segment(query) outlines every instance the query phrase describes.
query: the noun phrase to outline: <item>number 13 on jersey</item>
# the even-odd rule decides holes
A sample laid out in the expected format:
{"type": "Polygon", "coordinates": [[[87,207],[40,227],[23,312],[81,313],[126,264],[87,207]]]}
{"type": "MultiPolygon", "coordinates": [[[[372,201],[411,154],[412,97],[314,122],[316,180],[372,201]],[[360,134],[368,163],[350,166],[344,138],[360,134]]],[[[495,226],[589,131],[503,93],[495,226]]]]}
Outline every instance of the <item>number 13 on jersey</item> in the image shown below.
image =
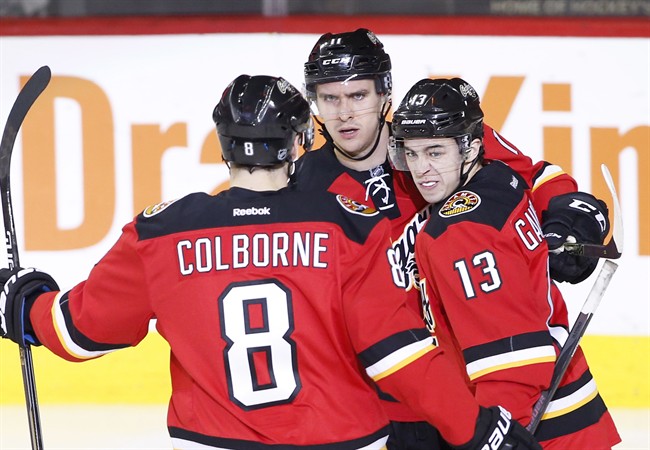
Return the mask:
{"type": "Polygon", "coordinates": [[[488,250],[472,256],[470,265],[466,259],[461,259],[454,262],[454,268],[460,277],[465,295],[468,300],[472,299],[476,297],[473,280],[471,275],[470,268],[479,269],[481,273],[480,277],[481,281],[478,286],[483,292],[488,293],[497,289],[501,286],[501,280],[494,255],[488,250]]]}

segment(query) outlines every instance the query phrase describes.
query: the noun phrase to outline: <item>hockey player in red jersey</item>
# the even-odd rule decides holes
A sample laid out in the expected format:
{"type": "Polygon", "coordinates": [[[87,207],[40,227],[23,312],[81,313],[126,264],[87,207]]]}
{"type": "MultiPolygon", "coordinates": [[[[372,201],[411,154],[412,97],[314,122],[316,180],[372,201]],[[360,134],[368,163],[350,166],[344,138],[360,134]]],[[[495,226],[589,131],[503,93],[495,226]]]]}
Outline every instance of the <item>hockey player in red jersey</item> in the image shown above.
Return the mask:
{"type": "MultiPolygon", "coordinates": [[[[391,60],[375,33],[366,29],[358,29],[352,32],[322,34],[312,49],[304,66],[306,96],[316,108],[316,118],[321,124],[326,143],[319,149],[325,152],[307,152],[299,160],[297,166],[299,184],[303,190],[327,190],[348,195],[358,201],[373,205],[393,222],[398,237],[413,230],[414,214],[427,215],[422,209],[428,204],[422,199],[409,176],[392,170],[387,156],[391,125],[386,120],[392,104],[392,89],[391,60]]],[[[570,209],[565,206],[549,209],[551,199],[577,191],[577,182],[561,168],[546,161],[534,162],[488,125],[483,123],[485,159],[503,161],[520,174],[532,188],[534,204],[546,233],[546,222],[570,209]],[[549,214],[542,221],[542,215],[546,210],[549,214]]],[[[564,226],[555,226],[548,244],[553,251],[550,260],[552,277],[558,281],[577,283],[587,278],[595,269],[598,259],[573,255],[563,250],[562,245],[570,235],[584,242],[597,243],[598,236],[582,228],[580,220],[559,221],[564,226]]],[[[407,278],[412,261],[405,255],[397,254],[405,257],[401,262],[407,278]]],[[[400,242],[406,248],[396,248],[397,252],[409,249],[407,244],[400,242]]]]}
{"type": "Polygon", "coordinates": [[[64,293],[49,275],[32,269],[0,269],[0,280],[4,288],[0,298],[1,335],[25,346],[42,344],[66,360],[82,361],[139,343],[146,336],[151,318],[171,348],[172,391],[167,426],[175,449],[294,450],[383,449],[387,440],[388,422],[369,379],[403,401],[436,426],[458,449],[541,449],[528,432],[499,407],[479,407],[453,363],[435,343],[418,316],[406,307],[404,291],[393,284],[387,254],[391,225],[377,211],[341,195],[300,193],[286,186],[300,143],[308,144],[311,121],[308,104],[294,87],[281,78],[241,75],[227,87],[213,115],[230,175],[231,188],[215,196],[198,193],[148,208],[125,227],[119,240],[92,270],[87,280],[64,293]]]}
{"type": "MultiPolygon", "coordinates": [[[[490,404],[498,398],[521,424],[527,425],[531,418],[532,408],[542,391],[549,386],[557,353],[567,338],[568,321],[565,303],[548,274],[548,250],[533,202],[530,186],[520,175],[500,161],[483,161],[483,114],[476,91],[462,79],[420,80],[411,88],[394,114],[392,128],[395,142],[390,155],[396,169],[409,170],[420,193],[433,206],[430,217],[416,240],[416,255],[425,316],[441,348],[453,352],[480,404],[490,404]]],[[[574,449],[605,450],[620,442],[615,426],[597,389],[583,353],[578,350],[535,435],[546,449],[574,449]]],[[[608,232],[604,216],[608,213],[603,204],[587,193],[578,192],[571,195],[584,221],[604,237],[608,232]]]]}
{"type": "MultiPolygon", "coordinates": [[[[328,33],[321,36],[310,53],[304,67],[306,94],[317,110],[316,118],[320,123],[327,143],[317,151],[306,152],[297,162],[296,177],[299,189],[309,191],[328,191],[345,195],[359,202],[372,205],[390,219],[392,227],[392,246],[389,254],[396,280],[409,294],[409,306],[420,312],[420,296],[416,286],[417,270],[414,257],[415,237],[429,216],[430,206],[421,196],[409,173],[392,170],[388,157],[390,126],[386,119],[391,107],[392,82],[390,58],[377,37],[366,28],[335,34],[328,33]]],[[[601,234],[572,213],[566,194],[577,191],[577,183],[559,167],[543,161],[535,163],[485,123],[483,142],[486,159],[503,161],[518,172],[532,188],[535,211],[545,215],[542,227],[554,252],[550,257],[551,273],[558,281],[578,282],[589,276],[596,267],[597,259],[575,256],[563,251],[562,243],[571,235],[581,242],[601,243],[601,234]],[[550,199],[555,199],[553,207],[549,208],[550,199]]],[[[438,439],[426,424],[419,424],[417,415],[380,392],[394,429],[388,444],[391,450],[430,450],[438,439]]]]}

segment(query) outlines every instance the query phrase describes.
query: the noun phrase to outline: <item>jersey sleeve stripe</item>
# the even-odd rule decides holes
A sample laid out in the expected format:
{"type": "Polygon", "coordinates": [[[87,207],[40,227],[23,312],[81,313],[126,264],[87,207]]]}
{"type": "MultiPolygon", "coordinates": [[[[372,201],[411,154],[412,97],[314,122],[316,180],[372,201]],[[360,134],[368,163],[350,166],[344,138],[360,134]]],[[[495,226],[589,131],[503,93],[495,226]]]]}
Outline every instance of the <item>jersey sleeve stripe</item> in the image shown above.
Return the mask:
{"type": "Polygon", "coordinates": [[[560,166],[550,165],[545,166],[541,173],[537,174],[534,180],[534,184],[532,188],[532,192],[533,192],[540,187],[545,183],[561,175],[565,174],[564,170],[560,166]]]}
{"type": "Polygon", "coordinates": [[[548,331],[536,331],[510,336],[463,349],[463,357],[467,364],[492,356],[500,355],[519,350],[523,350],[550,345],[553,345],[553,341],[548,331]]]}
{"type": "Polygon", "coordinates": [[[555,350],[552,345],[513,351],[505,354],[495,355],[475,361],[466,365],[466,370],[471,381],[487,374],[511,368],[550,362],[555,362],[556,358],[555,350]]]}
{"type": "Polygon", "coordinates": [[[381,340],[358,354],[358,356],[365,368],[369,367],[396,351],[410,344],[417,342],[431,340],[431,335],[425,327],[421,329],[410,329],[395,333],[381,340]]]}
{"type": "Polygon", "coordinates": [[[466,365],[466,370],[470,379],[472,380],[491,373],[511,368],[556,361],[556,352],[551,335],[546,331],[537,331],[507,337],[468,348],[463,351],[463,355],[466,365]]]}
{"type": "Polygon", "coordinates": [[[377,382],[404,367],[413,361],[436,348],[433,344],[433,339],[430,335],[428,339],[410,344],[388,355],[376,363],[366,368],[367,375],[377,382]]]}
{"type": "Polygon", "coordinates": [[[542,420],[545,420],[557,417],[571,412],[579,408],[593,399],[598,395],[597,387],[594,379],[592,377],[588,382],[575,392],[567,396],[550,402],[546,412],[542,417],[542,420]]]}
{"type": "Polygon", "coordinates": [[[597,391],[596,384],[588,368],[579,378],[559,388],[553,398],[546,413],[543,417],[536,434],[539,441],[546,441],[579,431],[598,423],[606,412],[607,408],[602,398],[597,391]]]}
{"type": "Polygon", "coordinates": [[[95,358],[119,349],[126,346],[116,346],[113,348],[101,350],[89,350],[78,344],[72,336],[81,334],[73,327],[70,317],[69,310],[67,306],[68,298],[67,293],[59,293],[55,298],[52,305],[52,313],[53,327],[62,346],[67,353],[75,358],[83,360],[95,358]]]}

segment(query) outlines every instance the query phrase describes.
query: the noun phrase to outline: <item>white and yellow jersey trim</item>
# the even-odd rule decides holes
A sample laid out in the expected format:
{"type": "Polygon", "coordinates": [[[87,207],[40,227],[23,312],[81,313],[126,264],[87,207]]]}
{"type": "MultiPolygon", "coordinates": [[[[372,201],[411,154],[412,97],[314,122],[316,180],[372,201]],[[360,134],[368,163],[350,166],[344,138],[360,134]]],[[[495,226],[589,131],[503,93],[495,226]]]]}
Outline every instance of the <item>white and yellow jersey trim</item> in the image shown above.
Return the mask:
{"type": "Polygon", "coordinates": [[[61,344],[65,351],[70,355],[75,358],[83,360],[95,358],[114,351],[123,347],[103,350],[91,350],[84,348],[73,339],[73,335],[77,334],[74,330],[70,330],[66,322],[66,314],[63,306],[68,300],[67,293],[59,292],[53,301],[51,313],[54,329],[61,344]]]}
{"type": "Polygon", "coordinates": [[[423,355],[435,349],[432,336],[430,338],[417,342],[411,344],[401,348],[383,358],[374,364],[366,368],[367,373],[374,381],[378,381],[387,376],[397,371],[423,355]]]}
{"type": "Polygon", "coordinates": [[[532,187],[532,192],[550,180],[566,173],[560,166],[554,165],[547,165],[541,173],[535,178],[534,183],[532,187]]]}
{"type": "Polygon", "coordinates": [[[471,381],[487,374],[506,369],[541,363],[552,362],[556,360],[555,348],[551,345],[522,349],[483,358],[472,362],[466,365],[467,373],[471,381]]]}
{"type": "Polygon", "coordinates": [[[587,383],[574,393],[561,398],[555,399],[550,402],[545,414],[542,416],[542,420],[546,420],[566,414],[576,410],[590,401],[598,395],[598,390],[594,379],[592,378],[587,383]]]}

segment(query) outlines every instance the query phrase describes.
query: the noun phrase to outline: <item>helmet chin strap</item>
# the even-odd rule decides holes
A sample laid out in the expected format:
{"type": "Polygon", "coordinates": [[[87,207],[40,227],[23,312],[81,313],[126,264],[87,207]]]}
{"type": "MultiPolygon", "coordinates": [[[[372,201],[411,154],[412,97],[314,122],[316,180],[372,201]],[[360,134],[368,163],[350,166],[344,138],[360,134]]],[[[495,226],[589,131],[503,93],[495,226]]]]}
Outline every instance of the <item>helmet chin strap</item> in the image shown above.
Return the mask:
{"type": "Polygon", "coordinates": [[[390,109],[391,102],[385,102],[382,106],[382,110],[379,117],[377,135],[373,146],[369,152],[362,156],[356,157],[338,147],[331,136],[327,131],[323,123],[317,120],[323,132],[325,139],[332,143],[334,149],[344,157],[353,161],[364,161],[373,155],[376,150],[380,140],[382,130],[386,122],[386,118],[390,109]]]}
{"type": "Polygon", "coordinates": [[[464,167],[466,161],[464,160],[459,169],[460,170],[460,174],[459,183],[456,189],[457,189],[465,185],[467,181],[469,174],[473,168],[478,162],[479,160],[480,152],[479,152],[476,157],[470,164],[470,165],[467,170],[468,171],[463,172],[463,165],[464,167]]]}

